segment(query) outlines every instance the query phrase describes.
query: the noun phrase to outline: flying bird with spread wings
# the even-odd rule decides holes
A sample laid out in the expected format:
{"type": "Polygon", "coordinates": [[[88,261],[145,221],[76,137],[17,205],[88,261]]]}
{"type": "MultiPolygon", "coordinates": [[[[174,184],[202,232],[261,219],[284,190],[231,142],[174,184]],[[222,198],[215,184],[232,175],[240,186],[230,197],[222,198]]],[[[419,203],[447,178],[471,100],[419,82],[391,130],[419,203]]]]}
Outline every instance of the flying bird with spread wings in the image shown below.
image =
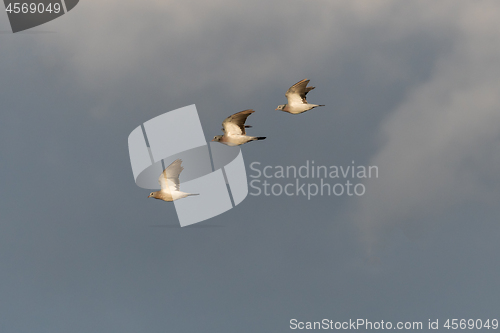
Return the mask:
{"type": "Polygon", "coordinates": [[[229,146],[236,146],[244,144],[248,142],[258,140],[262,140],[267,137],[258,137],[250,136],[246,135],[245,127],[246,128],[252,127],[244,124],[249,115],[256,111],[249,109],[234,114],[226,118],[222,123],[224,135],[218,135],[214,137],[212,141],[219,142],[225,144],[229,146]]]}
{"type": "Polygon", "coordinates": [[[280,105],[275,109],[287,112],[293,114],[298,114],[312,109],[323,105],[309,104],[306,99],[307,93],[316,87],[306,87],[310,80],[305,79],[298,82],[292,86],[288,89],[285,95],[287,99],[288,103],[286,104],[280,105]]]}
{"type": "Polygon", "coordinates": [[[181,159],[177,159],[168,166],[161,174],[158,180],[160,185],[161,189],[160,191],[151,192],[148,198],[153,198],[169,202],[183,198],[188,196],[199,195],[197,194],[185,193],[180,191],[180,187],[179,176],[183,169],[184,169],[181,165],[182,161],[181,159]]]}

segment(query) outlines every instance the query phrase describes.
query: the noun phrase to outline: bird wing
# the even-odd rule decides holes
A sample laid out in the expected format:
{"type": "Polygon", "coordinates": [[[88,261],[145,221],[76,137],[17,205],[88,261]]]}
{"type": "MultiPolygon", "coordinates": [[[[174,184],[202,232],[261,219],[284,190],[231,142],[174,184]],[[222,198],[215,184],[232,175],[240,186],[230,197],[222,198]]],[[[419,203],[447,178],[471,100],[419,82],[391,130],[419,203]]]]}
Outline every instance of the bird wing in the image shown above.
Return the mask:
{"type": "Polygon", "coordinates": [[[287,97],[288,103],[289,104],[291,105],[296,104],[307,104],[306,98],[306,94],[311,90],[315,88],[313,87],[307,87],[307,83],[308,84],[310,80],[305,79],[298,82],[292,86],[288,89],[285,95],[287,97]]]}
{"type": "Polygon", "coordinates": [[[162,173],[159,178],[159,182],[162,190],[167,191],[179,191],[180,187],[179,176],[183,169],[184,169],[181,165],[182,161],[181,159],[177,159],[168,166],[162,173]]]}
{"type": "Polygon", "coordinates": [[[256,111],[249,109],[234,114],[228,117],[224,120],[222,124],[223,128],[223,132],[227,134],[242,135],[246,134],[245,128],[246,126],[244,125],[246,120],[249,115],[256,111]]]}
{"type": "Polygon", "coordinates": [[[314,87],[306,87],[305,90],[305,94],[306,96],[308,92],[316,88],[314,87]]]}

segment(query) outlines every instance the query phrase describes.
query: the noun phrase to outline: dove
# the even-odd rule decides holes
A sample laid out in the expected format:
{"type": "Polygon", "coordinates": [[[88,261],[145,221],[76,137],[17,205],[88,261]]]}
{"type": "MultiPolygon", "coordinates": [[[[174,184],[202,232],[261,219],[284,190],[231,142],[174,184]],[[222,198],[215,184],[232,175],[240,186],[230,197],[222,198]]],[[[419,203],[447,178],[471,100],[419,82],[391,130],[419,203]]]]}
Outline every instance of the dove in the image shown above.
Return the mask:
{"type": "Polygon", "coordinates": [[[214,137],[212,141],[219,142],[225,144],[229,146],[234,146],[241,145],[248,142],[258,140],[262,140],[267,137],[261,137],[247,136],[246,133],[245,128],[252,127],[244,124],[246,120],[249,115],[256,111],[249,109],[234,114],[226,118],[222,123],[224,135],[218,135],[214,137]]]}
{"type": "Polygon", "coordinates": [[[160,191],[151,192],[148,198],[153,198],[158,199],[169,202],[190,196],[197,195],[199,194],[194,194],[182,192],[180,190],[179,176],[183,169],[184,169],[181,165],[182,161],[181,159],[177,159],[168,166],[161,174],[158,181],[160,185],[161,189],[160,191]]]}
{"type": "Polygon", "coordinates": [[[297,114],[302,113],[316,107],[325,106],[324,105],[309,104],[306,99],[306,94],[310,91],[316,87],[306,87],[310,80],[305,79],[298,82],[292,86],[288,89],[285,95],[287,98],[288,104],[279,105],[275,110],[279,110],[291,113],[292,114],[297,114]]]}

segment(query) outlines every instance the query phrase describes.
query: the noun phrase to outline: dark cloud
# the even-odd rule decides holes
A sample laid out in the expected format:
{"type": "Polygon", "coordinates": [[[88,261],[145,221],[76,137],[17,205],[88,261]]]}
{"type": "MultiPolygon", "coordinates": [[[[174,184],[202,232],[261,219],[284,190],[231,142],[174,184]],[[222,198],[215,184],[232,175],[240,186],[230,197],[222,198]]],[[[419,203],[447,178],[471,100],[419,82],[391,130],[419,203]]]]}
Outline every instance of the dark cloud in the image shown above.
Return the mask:
{"type": "MultiPolygon", "coordinates": [[[[289,331],[289,320],[353,319],[417,321],[439,318],[492,318],[498,306],[496,254],[498,250],[498,97],[498,9],[493,1],[467,3],[423,1],[403,4],[396,1],[329,1],[221,2],[196,1],[135,3],[83,1],[68,14],[40,28],[52,34],[1,35],[0,84],[0,135],[2,183],[0,242],[2,332],[196,332],[224,332],[289,331]],[[166,112],[196,102],[207,140],[219,133],[222,120],[231,114],[251,107],[257,111],[249,120],[253,134],[269,138],[242,146],[246,165],[258,160],[263,165],[302,165],[308,160],[325,165],[379,165],[380,178],[366,181],[367,194],[363,197],[298,197],[250,196],[233,210],[201,224],[204,228],[175,228],[178,222],[173,205],[145,199],[149,192],[134,185],[127,147],[127,135],[142,122],[166,112]],[[273,110],[285,101],[285,89],[302,78],[311,78],[310,101],[328,105],[295,117],[273,110]]],[[[0,22],[0,31],[8,30],[5,17],[0,22]]]]}

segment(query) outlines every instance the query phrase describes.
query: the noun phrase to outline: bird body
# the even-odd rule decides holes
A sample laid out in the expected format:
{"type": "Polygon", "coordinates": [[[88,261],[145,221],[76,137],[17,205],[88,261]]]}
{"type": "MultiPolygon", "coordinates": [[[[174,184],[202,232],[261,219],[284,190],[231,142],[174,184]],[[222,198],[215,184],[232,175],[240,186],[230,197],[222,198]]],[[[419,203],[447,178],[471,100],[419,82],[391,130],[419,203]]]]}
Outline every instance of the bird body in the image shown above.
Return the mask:
{"type": "Polygon", "coordinates": [[[307,102],[306,97],[307,93],[316,87],[306,87],[310,80],[305,79],[298,82],[292,86],[288,89],[285,95],[287,98],[288,103],[286,104],[280,105],[275,109],[287,112],[293,114],[298,114],[312,109],[323,105],[311,104],[307,102]]]}
{"type": "Polygon", "coordinates": [[[151,197],[165,201],[170,202],[193,195],[199,195],[197,194],[192,194],[179,191],[172,192],[164,191],[155,191],[157,192],[152,192],[147,198],[151,197]]]}
{"type": "Polygon", "coordinates": [[[236,146],[244,144],[251,141],[262,140],[267,137],[260,137],[250,136],[246,135],[245,128],[252,127],[244,124],[249,115],[256,111],[249,109],[234,114],[226,118],[222,123],[224,135],[218,135],[214,137],[212,141],[219,142],[225,144],[229,146],[236,146]]]}
{"type": "Polygon", "coordinates": [[[265,139],[265,137],[256,137],[244,135],[240,135],[235,134],[231,135],[219,135],[214,137],[213,141],[219,142],[225,144],[229,146],[236,146],[241,145],[250,141],[261,140],[265,139]]]}
{"type": "Polygon", "coordinates": [[[182,161],[181,159],[177,159],[168,166],[161,174],[158,181],[160,185],[161,189],[160,191],[151,192],[148,198],[152,197],[153,198],[169,202],[173,201],[190,196],[199,194],[187,193],[180,191],[180,187],[179,176],[182,170],[184,169],[181,165],[182,161]]]}

